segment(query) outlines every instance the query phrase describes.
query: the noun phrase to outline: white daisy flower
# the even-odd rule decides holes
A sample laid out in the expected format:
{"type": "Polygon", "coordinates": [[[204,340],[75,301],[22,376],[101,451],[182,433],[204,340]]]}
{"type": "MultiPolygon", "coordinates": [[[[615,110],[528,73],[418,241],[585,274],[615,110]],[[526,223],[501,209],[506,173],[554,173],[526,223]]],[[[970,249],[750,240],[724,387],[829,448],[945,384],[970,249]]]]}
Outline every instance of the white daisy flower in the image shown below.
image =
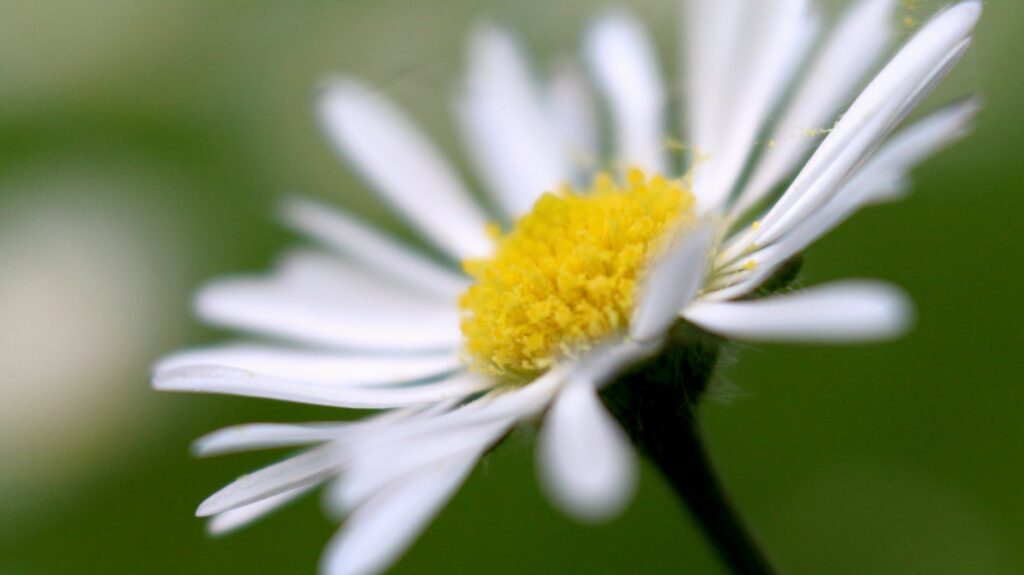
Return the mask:
{"type": "Polygon", "coordinates": [[[543,416],[538,455],[543,484],[555,503],[582,520],[606,519],[624,507],[635,485],[634,449],[597,394],[630,367],[662,351],[674,325],[692,325],[723,338],[823,342],[861,341],[897,336],[908,325],[909,307],[901,291],[878,282],[850,281],[759,298],[759,288],[805,248],[862,206],[902,196],[911,168],[965,133],[978,106],[972,99],[954,104],[893,135],[897,127],[964,55],[982,3],[965,0],[946,9],[921,28],[853,98],[891,46],[893,0],[856,1],[827,35],[810,0],[691,0],[685,4],[684,137],[691,162],[673,156],[667,93],[653,47],[639,22],[622,11],[600,17],[586,33],[583,58],[600,98],[592,97],[585,73],[566,63],[545,81],[537,81],[514,38],[494,26],[480,26],[471,37],[467,75],[455,108],[462,134],[504,231],[430,142],[384,95],[349,77],[330,81],[319,106],[327,135],[349,162],[423,237],[465,270],[436,262],[343,213],[308,201],[294,200],[284,208],[287,222],[328,249],[291,252],[270,275],[215,282],[198,296],[198,311],[206,321],[268,337],[269,343],[240,343],[182,352],[158,364],[153,385],[164,390],[230,394],[381,412],[361,420],[311,424],[255,424],[225,429],[198,440],[196,450],[202,455],[308,445],[308,450],[239,479],[207,499],[198,510],[215,534],[233,530],[327,482],[329,507],[346,521],[321,560],[324,574],[373,573],[389,567],[465,480],[479,459],[514,426],[543,416]],[[600,154],[597,102],[607,106],[613,139],[610,158],[600,154]]]}

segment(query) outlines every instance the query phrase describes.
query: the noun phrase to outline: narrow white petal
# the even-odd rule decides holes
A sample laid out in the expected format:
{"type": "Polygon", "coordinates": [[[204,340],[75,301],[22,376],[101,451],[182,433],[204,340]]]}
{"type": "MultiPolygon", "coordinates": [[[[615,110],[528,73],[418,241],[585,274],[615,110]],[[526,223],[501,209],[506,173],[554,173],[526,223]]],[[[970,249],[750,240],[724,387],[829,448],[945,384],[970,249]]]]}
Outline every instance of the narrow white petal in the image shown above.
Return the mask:
{"type": "Polygon", "coordinates": [[[703,0],[686,0],[681,35],[685,43],[685,80],[684,91],[688,96],[686,115],[690,144],[695,150],[694,156],[698,158],[718,149],[725,112],[729,105],[727,93],[733,75],[731,62],[734,50],[739,43],[740,24],[745,4],[744,0],[721,0],[710,2],[703,0]]]}
{"type": "Polygon", "coordinates": [[[731,281],[717,285],[721,280],[714,280],[711,287],[701,294],[700,299],[707,301],[727,301],[741,297],[755,290],[771,277],[777,270],[776,265],[758,265],[751,271],[742,268],[735,273],[735,277],[730,277],[731,281]]]}
{"type": "Polygon", "coordinates": [[[457,296],[469,285],[465,277],[434,262],[347,214],[312,201],[296,198],[286,202],[282,210],[284,218],[289,225],[369,268],[397,281],[443,297],[457,296]]]}
{"type": "Polygon", "coordinates": [[[622,510],[635,489],[636,462],[634,454],[624,433],[602,404],[593,385],[581,379],[568,384],[557,397],[542,426],[538,453],[541,477],[549,496],[568,513],[581,520],[598,521],[606,519],[622,510]]]}
{"type": "Polygon", "coordinates": [[[509,430],[515,420],[504,420],[473,426],[466,426],[390,445],[370,444],[361,449],[350,470],[331,488],[331,503],[337,511],[350,511],[392,484],[455,456],[479,458],[495,442],[509,430]]]}
{"type": "Polygon", "coordinates": [[[666,148],[666,96],[655,51],[642,25],[629,12],[617,11],[600,18],[589,31],[586,48],[589,64],[597,83],[610,106],[616,139],[615,163],[624,169],[637,167],[652,173],[665,173],[667,169],[666,148]]]}
{"type": "MultiPolygon", "coordinates": [[[[808,162],[792,185],[763,219],[760,231],[750,239],[764,246],[776,240],[790,228],[831,198],[837,189],[924,96],[950,71],[969,45],[969,34],[980,16],[981,2],[965,1],[943,11],[911,39],[856,100],[808,162]]],[[[746,246],[737,246],[741,251],[746,246]]]]}
{"type": "Polygon", "coordinates": [[[207,530],[211,535],[220,536],[238,530],[297,499],[312,490],[316,485],[309,485],[283,492],[273,496],[239,507],[220,513],[210,518],[207,524],[207,530]]]}
{"type": "Polygon", "coordinates": [[[332,141],[370,183],[434,243],[457,259],[485,256],[494,248],[485,231],[487,219],[443,157],[409,120],[387,99],[353,79],[340,78],[328,82],[322,97],[320,109],[325,128],[332,141]]]}
{"type": "Polygon", "coordinates": [[[208,456],[262,449],[299,446],[328,442],[360,435],[380,425],[395,414],[404,414],[399,410],[394,410],[375,417],[370,417],[354,422],[298,424],[245,424],[224,428],[201,437],[193,443],[193,452],[199,456],[208,456]]]}
{"type": "Polygon", "coordinates": [[[435,309],[407,310],[373,310],[357,306],[329,295],[312,295],[256,279],[221,280],[204,289],[197,298],[197,311],[207,322],[312,344],[359,350],[404,350],[435,351],[455,349],[462,340],[454,310],[435,309]]]}
{"type": "Polygon", "coordinates": [[[201,504],[196,513],[200,517],[215,515],[253,503],[289,491],[319,484],[338,472],[345,466],[348,457],[334,445],[328,444],[307,451],[242,477],[213,494],[201,504]]]}
{"type": "Polygon", "coordinates": [[[572,366],[572,379],[581,379],[590,382],[595,388],[600,389],[612,383],[623,370],[648,358],[660,351],[664,342],[663,337],[646,341],[640,341],[633,339],[608,343],[594,348],[590,350],[572,366]]]}
{"type": "Polygon", "coordinates": [[[330,258],[314,254],[298,253],[287,259],[275,275],[265,278],[241,278],[217,281],[198,293],[196,304],[199,315],[212,323],[313,344],[352,349],[393,350],[448,350],[456,348],[461,342],[457,307],[454,300],[447,302],[421,297],[330,258]]]}
{"type": "MultiPolygon", "coordinates": [[[[715,18],[729,18],[733,21],[717,22],[720,27],[695,33],[701,36],[721,34],[733,43],[720,58],[727,58],[714,73],[721,77],[715,79],[714,97],[720,100],[709,105],[714,116],[711,120],[695,118],[702,112],[694,108],[689,115],[698,125],[690,129],[698,157],[693,166],[693,188],[702,210],[715,210],[727,199],[745,166],[756,138],[798,67],[817,30],[817,20],[812,14],[807,0],[780,0],[773,2],[745,1],[724,3],[729,7],[695,9],[694,13],[713,12],[715,18]],[[709,137],[707,133],[713,130],[719,133],[709,137]],[[698,140],[699,135],[708,141],[698,140]]],[[[690,93],[697,95],[707,91],[706,87],[690,85],[690,93]]],[[[693,105],[706,105],[711,95],[692,100],[693,105]]],[[[707,65],[690,58],[690,65],[702,68],[707,65]]],[[[699,75],[705,77],[711,74],[710,70],[699,75]]],[[[709,48],[697,49],[703,55],[709,48]]]]}
{"type": "Polygon", "coordinates": [[[365,409],[379,409],[414,406],[463,397],[489,388],[492,383],[473,375],[459,375],[439,381],[414,385],[387,387],[366,387],[329,385],[271,377],[244,370],[212,366],[195,366],[167,370],[156,374],[152,384],[157,390],[183,392],[225,394],[329,406],[365,409]]]}
{"type": "Polygon", "coordinates": [[[902,130],[887,142],[837,195],[837,199],[864,194],[866,203],[884,201],[898,197],[903,190],[899,185],[911,170],[936,153],[966,136],[971,130],[974,118],[981,108],[981,102],[973,97],[951,105],[902,130]]]}
{"type": "Polygon", "coordinates": [[[463,365],[455,352],[447,352],[442,354],[389,356],[383,355],[357,355],[297,349],[255,344],[233,344],[183,351],[162,360],[154,370],[158,372],[174,368],[201,365],[228,367],[250,371],[275,377],[297,379],[313,383],[344,385],[392,384],[425,379],[456,371],[463,365]]]}
{"type": "Polygon", "coordinates": [[[644,341],[659,337],[676,319],[677,311],[696,294],[704,279],[714,230],[710,224],[702,224],[675,240],[674,244],[670,245],[665,255],[655,262],[644,281],[630,325],[630,334],[633,339],[644,341]]]}
{"type": "Polygon", "coordinates": [[[456,299],[451,297],[441,298],[423,293],[406,285],[391,281],[372,271],[346,261],[332,254],[308,249],[296,249],[285,253],[278,263],[273,276],[281,284],[291,288],[317,294],[333,295],[340,299],[356,302],[358,306],[395,307],[406,309],[452,305],[456,299]]]}
{"type": "Polygon", "coordinates": [[[832,199],[780,238],[778,242],[751,254],[736,265],[752,262],[760,269],[772,269],[799,253],[844,221],[866,204],[893,198],[902,193],[910,171],[929,156],[967,134],[972,119],[979,109],[979,103],[971,98],[931,115],[899,133],[888,142],[848,181],[832,199]]]}
{"type": "Polygon", "coordinates": [[[323,575],[365,575],[383,572],[398,559],[466,479],[475,465],[477,457],[457,456],[420,472],[403,482],[395,484],[375,496],[358,509],[347,519],[339,532],[330,543],[321,562],[320,571],[323,575]]]}
{"type": "Polygon", "coordinates": [[[396,444],[413,438],[506,420],[524,420],[539,414],[547,407],[570,373],[578,369],[575,364],[562,363],[528,384],[518,387],[500,387],[500,382],[491,382],[492,392],[476,400],[453,409],[437,417],[415,417],[381,428],[375,435],[375,440],[383,444],[391,443],[396,444]]]}
{"type": "Polygon", "coordinates": [[[772,145],[766,150],[748,184],[738,200],[735,210],[740,214],[755,205],[784,177],[793,170],[816,140],[810,133],[830,128],[840,107],[851,99],[851,93],[861,82],[888,46],[894,31],[890,23],[895,0],[861,0],[851,6],[818,54],[800,87],[787,106],[787,110],[779,121],[771,137],[772,145]]]}
{"type": "Polygon", "coordinates": [[[590,183],[586,180],[597,167],[600,160],[598,119],[594,97],[583,73],[574,61],[563,60],[558,65],[548,86],[547,105],[550,120],[556,128],[561,139],[563,147],[563,154],[568,160],[575,182],[581,185],[590,183]]]}
{"type": "Polygon", "coordinates": [[[908,329],[911,317],[911,305],[904,293],[897,288],[876,282],[856,281],[845,281],[760,300],[728,302],[698,302],[685,309],[683,314],[686,319],[719,335],[745,340],[823,342],[855,342],[887,339],[900,336],[908,329]]]}
{"type": "Polygon", "coordinates": [[[528,212],[537,198],[546,191],[551,191],[571,177],[570,165],[563,152],[558,135],[547,118],[543,98],[531,74],[528,64],[517,43],[508,33],[493,25],[480,25],[472,35],[469,50],[470,59],[464,90],[456,104],[456,111],[469,154],[485,180],[508,215],[515,218],[528,212]]]}

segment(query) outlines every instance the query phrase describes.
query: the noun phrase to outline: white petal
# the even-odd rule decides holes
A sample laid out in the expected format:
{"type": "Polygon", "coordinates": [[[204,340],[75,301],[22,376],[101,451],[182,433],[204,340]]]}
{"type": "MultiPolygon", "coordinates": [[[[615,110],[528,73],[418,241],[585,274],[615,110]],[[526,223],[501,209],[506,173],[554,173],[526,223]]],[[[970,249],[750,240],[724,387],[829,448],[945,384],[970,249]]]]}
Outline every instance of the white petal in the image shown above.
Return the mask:
{"type": "Polygon", "coordinates": [[[641,24],[629,12],[617,11],[600,18],[589,31],[586,48],[589,64],[599,87],[610,105],[616,139],[615,163],[623,169],[637,167],[652,173],[666,173],[666,96],[654,48],[641,24]]]}
{"type": "Polygon", "coordinates": [[[302,496],[312,490],[316,485],[310,485],[283,492],[267,498],[217,514],[210,519],[207,524],[207,531],[212,535],[218,536],[227,534],[244,527],[302,496]]]}
{"type": "Polygon", "coordinates": [[[345,466],[348,457],[335,446],[328,444],[305,452],[242,477],[212,495],[201,504],[196,513],[199,517],[215,515],[253,503],[289,491],[319,484],[338,472],[345,466]]]}
{"type": "Polygon", "coordinates": [[[284,204],[283,215],[288,224],[365,266],[402,283],[444,297],[456,296],[466,289],[468,281],[465,277],[431,261],[427,257],[408,248],[346,214],[309,200],[293,199],[284,204]]]}
{"type": "Polygon", "coordinates": [[[751,240],[764,246],[776,240],[786,231],[833,196],[839,186],[866,158],[923,97],[929,93],[961,57],[969,43],[968,37],[981,13],[981,2],[967,1],[958,4],[942,12],[911,39],[857,99],[817,150],[791,186],[764,218],[759,231],[751,240]]]}
{"type": "Polygon", "coordinates": [[[476,457],[459,456],[437,464],[378,494],[354,512],[346,521],[337,535],[330,543],[321,562],[320,571],[323,575],[364,575],[382,572],[394,563],[446,503],[471,472],[476,462],[476,457]]]}
{"type": "Polygon", "coordinates": [[[430,378],[453,372],[461,368],[462,362],[454,352],[430,355],[407,355],[393,356],[367,355],[355,356],[348,354],[296,349],[253,344],[236,344],[210,347],[180,352],[162,360],[156,367],[157,372],[179,367],[202,365],[237,368],[275,377],[297,379],[313,383],[347,385],[393,384],[430,378]]]}
{"type": "Polygon", "coordinates": [[[154,388],[165,391],[226,394],[328,406],[368,409],[378,409],[413,406],[462,397],[490,388],[492,383],[472,375],[458,375],[448,379],[416,385],[385,387],[365,387],[328,385],[271,377],[244,370],[211,366],[195,366],[167,370],[156,374],[153,381],[154,388]]]}
{"type": "Polygon", "coordinates": [[[370,444],[361,449],[350,470],[331,487],[331,504],[340,512],[352,510],[393,483],[415,474],[454,456],[479,458],[490,446],[509,430],[515,420],[504,420],[475,426],[465,426],[452,430],[416,438],[390,445],[370,444]]]}
{"type": "Polygon", "coordinates": [[[570,163],[563,153],[558,136],[547,117],[543,99],[531,75],[528,64],[515,40],[503,30],[491,25],[481,25],[473,33],[469,49],[470,59],[465,88],[456,104],[456,111],[468,151],[484,179],[507,214],[515,218],[528,212],[537,198],[546,191],[551,191],[571,177],[570,163]]]}
{"type": "Polygon", "coordinates": [[[675,322],[678,310],[696,294],[704,279],[710,247],[713,237],[712,225],[702,224],[675,240],[665,255],[655,262],[645,279],[630,325],[631,338],[641,341],[657,338],[675,322]]]}
{"type": "Polygon", "coordinates": [[[457,259],[486,256],[494,247],[485,232],[487,219],[443,157],[407,118],[388,100],[353,79],[339,78],[328,83],[322,96],[320,110],[326,130],[333,142],[369,182],[434,243],[457,259]]]}
{"type": "Polygon", "coordinates": [[[760,269],[771,270],[802,251],[848,218],[867,203],[889,199],[900,194],[911,169],[928,157],[966,134],[973,117],[980,107],[976,100],[966,100],[934,114],[899,133],[889,142],[849,180],[831,200],[787,233],[776,243],[755,252],[736,265],[752,262],[760,269]]]}
{"type": "Polygon", "coordinates": [[[199,438],[193,444],[193,451],[198,457],[262,449],[299,446],[334,441],[342,438],[362,434],[380,424],[382,419],[392,414],[398,414],[403,412],[396,410],[381,415],[349,423],[275,424],[244,424],[221,429],[199,438]]]}
{"type": "Polygon", "coordinates": [[[982,106],[979,100],[971,98],[956,103],[930,115],[898,133],[886,143],[843,189],[836,199],[865,194],[864,203],[894,199],[903,191],[899,185],[911,170],[931,156],[970,133],[974,118],[982,106]]]}
{"type": "Polygon", "coordinates": [[[734,273],[736,277],[730,277],[731,281],[725,282],[717,278],[711,282],[711,286],[700,296],[700,300],[711,301],[725,301],[735,299],[754,291],[770,278],[777,270],[776,266],[758,265],[751,271],[744,269],[734,273]]]}
{"type": "Polygon", "coordinates": [[[355,301],[359,307],[370,306],[385,308],[399,307],[404,310],[420,307],[436,308],[440,305],[453,305],[455,298],[439,298],[391,281],[372,271],[353,264],[331,254],[308,249],[295,249],[285,254],[278,263],[273,277],[281,284],[290,288],[316,294],[333,295],[341,299],[355,301]]]}
{"type": "Polygon", "coordinates": [[[592,384],[582,379],[568,384],[557,397],[542,426],[538,453],[542,481],[551,498],[568,513],[581,520],[594,521],[604,520],[621,511],[634,491],[636,468],[635,456],[624,433],[601,403],[592,384]]]}
{"type": "Polygon", "coordinates": [[[749,1],[724,1],[721,8],[701,7],[694,4],[713,4],[700,0],[690,0],[692,42],[732,42],[730,46],[690,46],[695,52],[687,62],[698,71],[690,73],[691,113],[691,143],[696,148],[698,157],[693,166],[693,188],[702,210],[715,210],[727,199],[743,170],[757,136],[799,65],[817,30],[817,19],[813,17],[807,0],[749,1]],[[720,67],[713,71],[705,68],[709,63],[697,61],[713,49],[723,49],[725,54],[713,57],[720,67]],[[710,79],[714,84],[708,87],[693,84],[710,79]],[[718,27],[699,31],[693,27],[713,25],[718,27]],[[697,118],[704,114],[712,114],[711,118],[697,118]],[[708,39],[721,34],[722,39],[708,39]]]}
{"type": "Polygon", "coordinates": [[[858,342],[894,338],[906,332],[910,323],[911,305],[904,293],[897,288],[876,282],[856,281],[845,281],[760,300],[728,302],[698,302],[685,309],[683,315],[688,320],[720,335],[746,340],[824,342],[858,342]]]}
{"type": "Polygon", "coordinates": [[[759,201],[795,167],[816,140],[806,132],[830,128],[840,107],[849,101],[851,94],[883,53],[891,40],[893,28],[890,24],[895,0],[860,0],[851,7],[816,57],[805,79],[787,107],[787,111],[779,121],[771,137],[772,145],[766,149],[735,208],[738,213],[744,212],[759,201]]]}
{"type": "Polygon", "coordinates": [[[461,343],[457,308],[454,301],[446,303],[430,298],[422,298],[326,257],[300,253],[287,260],[276,275],[269,278],[243,278],[218,281],[202,290],[197,297],[197,312],[208,322],[313,344],[353,349],[394,350],[452,350],[461,343]]]}
{"type": "Polygon", "coordinates": [[[572,366],[572,378],[585,380],[591,383],[595,388],[600,389],[612,383],[619,374],[626,368],[636,364],[652,356],[661,350],[664,341],[660,338],[647,341],[639,341],[631,339],[617,342],[610,342],[604,345],[598,346],[590,350],[572,366]]]}
{"type": "Polygon", "coordinates": [[[684,54],[686,58],[684,91],[688,96],[686,115],[690,144],[696,149],[695,155],[702,156],[718,148],[725,108],[729,105],[727,92],[732,76],[731,59],[739,41],[738,37],[744,0],[721,0],[710,2],[703,0],[686,0],[681,35],[685,43],[684,54]]]}
{"type": "Polygon", "coordinates": [[[383,427],[375,434],[375,442],[396,444],[413,438],[511,419],[521,421],[541,413],[561,387],[569,373],[577,369],[576,364],[562,363],[526,385],[518,387],[500,387],[500,382],[491,382],[493,391],[489,394],[451,410],[438,417],[416,417],[383,427]]]}
{"type": "Polygon", "coordinates": [[[582,72],[573,61],[563,60],[558,65],[548,86],[547,105],[550,120],[558,130],[563,146],[563,155],[568,159],[571,166],[575,182],[581,185],[589,184],[587,179],[597,167],[600,160],[599,151],[599,131],[596,108],[593,95],[582,72]]]}

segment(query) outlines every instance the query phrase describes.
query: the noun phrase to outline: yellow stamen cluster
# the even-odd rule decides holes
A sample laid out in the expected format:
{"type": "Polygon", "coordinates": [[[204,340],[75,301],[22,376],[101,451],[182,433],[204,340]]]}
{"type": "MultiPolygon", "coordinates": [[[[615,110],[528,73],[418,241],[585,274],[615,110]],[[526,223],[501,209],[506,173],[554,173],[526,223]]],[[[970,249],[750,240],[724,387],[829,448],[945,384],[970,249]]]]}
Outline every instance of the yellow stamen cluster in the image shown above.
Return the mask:
{"type": "Polygon", "coordinates": [[[510,233],[497,239],[496,253],[489,259],[465,261],[464,268],[476,281],[461,297],[462,331],[472,367],[480,371],[512,380],[528,378],[551,366],[559,356],[576,354],[613,333],[626,329],[634,303],[636,287],[653,255],[662,247],[665,235],[693,219],[694,198],[681,181],[650,176],[633,169],[624,185],[607,175],[598,176],[589,191],[580,195],[566,186],[557,193],[546,193],[510,233]]]}

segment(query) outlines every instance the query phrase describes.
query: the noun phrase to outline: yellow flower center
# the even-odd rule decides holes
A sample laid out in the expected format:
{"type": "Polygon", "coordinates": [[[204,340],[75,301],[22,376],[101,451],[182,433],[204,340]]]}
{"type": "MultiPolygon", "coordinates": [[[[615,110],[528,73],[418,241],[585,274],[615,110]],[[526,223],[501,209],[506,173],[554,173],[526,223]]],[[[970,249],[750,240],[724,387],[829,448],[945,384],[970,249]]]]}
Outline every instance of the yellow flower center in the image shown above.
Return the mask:
{"type": "Polygon", "coordinates": [[[623,185],[608,175],[598,175],[589,191],[579,193],[565,185],[558,193],[545,193],[508,234],[495,233],[498,245],[492,258],[463,261],[464,269],[476,281],[459,299],[462,312],[461,327],[470,364],[476,370],[515,381],[528,378],[550,367],[559,357],[576,355],[612,334],[626,330],[634,304],[637,285],[667,235],[692,220],[695,200],[682,181],[647,175],[633,169],[623,185]]]}

